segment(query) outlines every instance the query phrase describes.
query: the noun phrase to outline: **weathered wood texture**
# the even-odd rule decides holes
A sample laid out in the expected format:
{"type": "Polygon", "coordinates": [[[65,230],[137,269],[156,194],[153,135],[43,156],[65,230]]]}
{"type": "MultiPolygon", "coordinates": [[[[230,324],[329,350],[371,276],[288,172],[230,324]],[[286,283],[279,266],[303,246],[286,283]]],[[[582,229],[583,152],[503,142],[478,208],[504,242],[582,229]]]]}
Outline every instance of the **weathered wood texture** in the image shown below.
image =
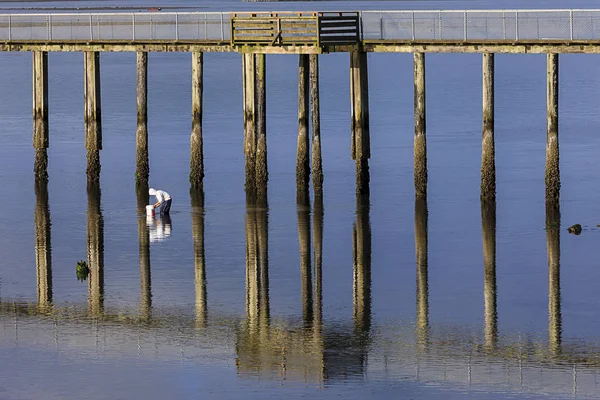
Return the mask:
{"type": "Polygon", "coordinates": [[[84,114],[85,136],[85,147],[87,151],[87,174],[88,182],[98,182],[100,177],[100,151],[102,147],[101,105],[100,74],[100,54],[97,52],[84,52],[84,99],[85,105],[84,114]]]}
{"type": "Polygon", "coordinates": [[[149,177],[148,135],[147,123],[148,119],[147,112],[147,90],[148,54],[145,52],[136,52],[136,85],[137,119],[136,142],[136,184],[147,184],[149,177]]]}
{"type": "Polygon", "coordinates": [[[32,53],[32,62],[33,104],[33,146],[35,150],[34,172],[34,176],[36,180],[46,181],[48,179],[47,166],[48,162],[47,151],[49,144],[48,107],[48,53],[37,51],[32,53]]]}
{"type": "Polygon", "coordinates": [[[253,54],[242,54],[243,86],[243,96],[244,100],[243,104],[244,126],[244,151],[246,159],[245,162],[245,187],[247,193],[255,193],[256,189],[255,175],[256,163],[256,120],[255,79],[256,75],[255,70],[255,60],[253,54]]]}
{"type": "Polygon", "coordinates": [[[309,150],[310,145],[308,132],[309,126],[309,55],[299,55],[298,82],[298,128],[297,149],[296,172],[296,184],[298,193],[308,192],[309,188],[310,173],[309,150]]]}
{"type": "Polygon", "coordinates": [[[266,58],[265,54],[255,54],[256,77],[255,81],[256,99],[256,161],[255,178],[257,194],[263,197],[267,194],[268,173],[267,150],[266,121],[266,58]]]}
{"type": "Polygon", "coordinates": [[[190,140],[190,173],[189,180],[192,188],[203,189],[204,168],[203,151],[203,133],[202,129],[203,115],[203,52],[194,52],[192,55],[192,126],[190,140]]]}
{"type": "Polygon", "coordinates": [[[352,133],[351,148],[352,157],[356,162],[356,192],[359,194],[365,194],[369,192],[369,167],[368,160],[370,156],[369,110],[368,97],[368,81],[367,58],[366,53],[358,51],[350,52],[350,70],[351,82],[350,86],[351,106],[351,129],[352,133]]]}
{"type": "Polygon", "coordinates": [[[324,175],[323,177],[320,130],[320,105],[319,82],[319,62],[318,55],[309,55],[310,85],[311,118],[312,132],[312,152],[311,156],[312,160],[312,168],[313,188],[315,195],[322,195],[324,175]]]}
{"type": "Polygon", "coordinates": [[[558,54],[547,54],[547,132],[546,155],[545,181],[546,187],[546,202],[559,203],[561,182],[560,181],[559,158],[558,125],[558,119],[559,63],[558,54]]]}
{"type": "Polygon", "coordinates": [[[491,201],[495,199],[496,193],[495,143],[494,132],[494,54],[490,53],[484,53],[482,59],[482,158],[481,173],[480,196],[482,200],[491,201]]]}
{"type": "Polygon", "coordinates": [[[425,197],[427,194],[427,184],[428,180],[427,161],[426,130],[426,104],[425,81],[425,55],[422,53],[415,53],[413,57],[414,59],[414,179],[415,193],[417,197],[425,197]]]}

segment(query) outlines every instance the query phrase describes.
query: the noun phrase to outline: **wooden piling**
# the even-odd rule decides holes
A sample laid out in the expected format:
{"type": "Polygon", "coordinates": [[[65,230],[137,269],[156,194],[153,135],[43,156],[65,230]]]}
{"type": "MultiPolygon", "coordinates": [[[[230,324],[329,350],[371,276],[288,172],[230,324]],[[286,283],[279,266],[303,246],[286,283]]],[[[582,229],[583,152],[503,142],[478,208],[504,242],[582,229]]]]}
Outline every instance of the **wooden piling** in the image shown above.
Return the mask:
{"type": "Polygon", "coordinates": [[[101,206],[101,191],[99,185],[93,183],[88,185],[87,191],[88,195],[87,226],[87,259],[89,271],[88,282],[88,297],[90,314],[96,316],[102,313],[104,308],[104,224],[101,206]]]}
{"type": "Polygon", "coordinates": [[[424,351],[428,348],[429,340],[429,319],[428,296],[428,209],[426,197],[418,196],[415,199],[414,219],[415,229],[416,272],[416,302],[417,306],[416,315],[416,332],[418,347],[419,351],[424,351]]]}
{"type": "Polygon", "coordinates": [[[191,190],[192,224],[192,230],[194,249],[194,271],[196,323],[196,328],[203,328],[206,326],[207,314],[207,301],[205,252],[204,231],[205,227],[204,194],[202,190],[191,190]]]}
{"type": "Polygon", "coordinates": [[[147,185],[149,177],[148,137],[147,120],[147,90],[148,52],[136,52],[136,81],[137,119],[136,142],[136,172],[135,176],[137,185],[147,185]]]}
{"type": "Polygon", "coordinates": [[[298,129],[297,150],[296,173],[296,181],[297,191],[300,197],[302,192],[308,192],[309,188],[310,173],[309,152],[309,137],[308,133],[309,125],[309,103],[310,99],[309,62],[309,55],[301,54],[299,56],[298,81],[298,129]]]}
{"type": "Polygon", "coordinates": [[[498,337],[497,312],[497,297],[496,274],[496,205],[495,201],[487,201],[481,200],[482,233],[484,266],[484,298],[485,336],[485,345],[487,350],[491,351],[496,349],[498,337]]]}
{"type": "Polygon", "coordinates": [[[482,156],[480,198],[485,201],[495,201],[496,191],[495,149],[494,128],[494,53],[484,53],[482,60],[482,95],[483,121],[482,126],[482,156]]]}
{"type": "Polygon", "coordinates": [[[562,325],[561,302],[560,273],[560,238],[561,216],[558,202],[546,201],[546,233],[547,247],[548,269],[548,299],[549,321],[549,348],[554,355],[560,354],[562,347],[562,325]]]}
{"type": "Polygon", "coordinates": [[[34,188],[35,188],[36,205],[34,214],[35,228],[35,243],[37,294],[38,305],[42,308],[49,306],[52,302],[52,296],[53,292],[52,287],[51,226],[48,198],[48,191],[47,182],[36,180],[34,188]]]}
{"type": "Polygon", "coordinates": [[[323,177],[321,148],[320,133],[320,111],[319,78],[319,62],[317,54],[311,54],[309,57],[310,92],[311,112],[312,138],[312,152],[311,156],[312,160],[312,170],[313,188],[315,195],[322,195],[324,175],[323,177]]]}
{"type": "Polygon", "coordinates": [[[246,192],[256,195],[256,145],[257,141],[256,136],[256,91],[255,78],[256,76],[255,59],[253,54],[243,53],[242,56],[243,81],[244,113],[244,150],[246,159],[245,164],[245,184],[246,192]]]}
{"type": "Polygon", "coordinates": [[[368,81],[367,56],[365,52],[357,51],[350,52],[351,76],[350,93],[351,97],[352,113],[351,129],[352,131],[352,142],[351,147],[352,157],[356,162],[356,190],[357,194],[365,195],[369,193],[369,167],[368,160],[370,156],[369,112],[368,99],[368,81]]]}
{"type": "Polygon", "coordinates": [[[301,297],[302,295],[302,313],[305,326],[308,327],[313,323],[313,305],[311,253],[310,198],[306,191],[306,196],[297,205],[298,232],[300,255],[301,297]]]}
{"type": "Polygon", "coordinates": [[[267,153],[266,122],[266,54],[254,54],[256,77],[255,81],[256,85],[256,159],[255,181],[258,196],[265,197],[267,193],[268,172],[267,153]]]}
{"type": "Polygon", "coordinates": [[[427,194],[427,184],[428,180],[427,161],[426,130],[426,103],[425,80],[425,57],[424,53],[414,53],[414,125],[415,129],[414,136],[414,177],[415,193],[417,197],[425,197],[427,194]]]}
{"type": "Polygon", "coordinates": [[[140,280],[140,308],[142,319],[145,321],[150,320],[152,303],[151,284],[150,249],[149,230],[146,221],[146,206],[149,202],[148,184],[141,182],[136,188],[138,221],[138,236],[139,258],[140,280]]]}
{"type": "Polygon", "coordinates": [[[203,52],[192,52],[192,125],[190,141],[190,173],[189,180],[192,188],[203,190],[204,167],[203,160],[203,134],[202,130],[203,108],[203,52]]]}
{"type": "Polygon", "coordinates": [[[546,187],[546,202],[558,203],[560,195],[559,147],[558,136],[558,94],[559,86],[558,81],[559,61],[558,54],[547,54],[547,132],[546,155],[545,181],[546,187]]]}
{"type": "Polygon", "coordinates": [[[354,323],[356,333],[360,336],[366,336],[370,330],[371,320],[371,237],[369,196],[358,194],[356,196],[356,221],[353,226],[353,285],[354,323]]]}
{"type": "Polygon", "coordinates": [[[34,51],[32,55],[33,108],[33,146],[35,150],[34,171],[35,180],[46,181],[48,178],[47,166],[48,162],[47,153],[47,149],[49,145],[48,106],[48,52],[34,51]]]}
{"type": "Polygon", "coordinates": [[[84,71],[85,75],[84,82],[85,114],[84,113],[85,135],[85,147],[87,151],[87,178],[90,183],[99,182],[101,165],[100,164],[100,151],[102,147],[101,108],[100,66],[100,52],[86,51],[84,54],[84,71]]]}

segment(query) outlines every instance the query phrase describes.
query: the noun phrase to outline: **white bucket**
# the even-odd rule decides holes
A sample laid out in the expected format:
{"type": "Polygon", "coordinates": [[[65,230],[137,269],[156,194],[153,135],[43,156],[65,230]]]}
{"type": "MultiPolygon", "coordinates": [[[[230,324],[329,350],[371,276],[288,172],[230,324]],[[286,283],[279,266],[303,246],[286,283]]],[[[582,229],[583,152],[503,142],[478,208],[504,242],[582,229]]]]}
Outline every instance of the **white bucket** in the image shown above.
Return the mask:
{"type": "Polygon", "coordinates": [[[147,216],[154,216],[155,214],[154,206],[152,205],[147,205],[146,208],[146,212],[147,216]]]}

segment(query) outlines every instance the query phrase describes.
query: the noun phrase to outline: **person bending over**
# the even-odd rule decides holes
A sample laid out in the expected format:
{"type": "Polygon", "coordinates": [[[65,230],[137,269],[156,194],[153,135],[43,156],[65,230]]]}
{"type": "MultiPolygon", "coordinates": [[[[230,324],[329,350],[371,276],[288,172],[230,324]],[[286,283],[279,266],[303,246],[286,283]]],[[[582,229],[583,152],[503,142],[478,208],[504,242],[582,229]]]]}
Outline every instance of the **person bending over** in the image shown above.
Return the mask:
{"type": "Polygon", "coordinates": [[[157,190],[153,188],[149,188],[149,194],[152,196],[156,196],[157,201],[154,205],[154,209],[155,208],[159,207],[160,214],[164,214],[168,215],[170,211],[171,205],[172,200],[170,195],[165,191],[161,190],[157,190]]]}

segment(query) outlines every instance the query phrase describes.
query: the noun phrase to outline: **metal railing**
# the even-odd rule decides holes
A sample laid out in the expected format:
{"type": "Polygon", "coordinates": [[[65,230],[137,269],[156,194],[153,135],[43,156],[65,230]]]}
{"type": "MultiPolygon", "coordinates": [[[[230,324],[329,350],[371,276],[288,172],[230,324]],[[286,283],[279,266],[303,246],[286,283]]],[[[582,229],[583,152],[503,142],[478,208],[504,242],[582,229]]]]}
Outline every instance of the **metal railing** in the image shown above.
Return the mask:
{"type": "MultiPolygon", "coordinates": [[[[410,41],[415,40],[439,41],[450,40],[513,41],[546,40],[572,41],[577,40],[600,40],[600,10],[568,9],[564,10],[469,10],[411,11],[360,11],[360,21],[361,39],[368,40],[410,41]]],[[[0,41],[33,41],[56,42],[79,41],[124,41],[137,42],[160,41],[230,41],[230,24],[232,13],[206,12],[186,12],[178,13],[156,12],[139,13],[108,13],[32,14],[0,14],[0,41]]]]}
{"type": "Polygon", "coordinates": [[[600,40],[600,10],[567,9],[563,10],[466,10],[412,11],[361,11],[362,23],[362,40],[369,40],[464,40],[488,40],[492,41],[503,40],[516,41],[539,40],[558,40],[562,41],[585,40],[600,40]]]}
{"type": "Polygon", "coordinates": [[[229,41],[229,35],[230,13],[207,12],[199,13],[194,12],[176,13],[151,12],[144,13],[40,14],[0,14],[0,41],[46,41],[55,42],[78,41],[229,41]]]}

